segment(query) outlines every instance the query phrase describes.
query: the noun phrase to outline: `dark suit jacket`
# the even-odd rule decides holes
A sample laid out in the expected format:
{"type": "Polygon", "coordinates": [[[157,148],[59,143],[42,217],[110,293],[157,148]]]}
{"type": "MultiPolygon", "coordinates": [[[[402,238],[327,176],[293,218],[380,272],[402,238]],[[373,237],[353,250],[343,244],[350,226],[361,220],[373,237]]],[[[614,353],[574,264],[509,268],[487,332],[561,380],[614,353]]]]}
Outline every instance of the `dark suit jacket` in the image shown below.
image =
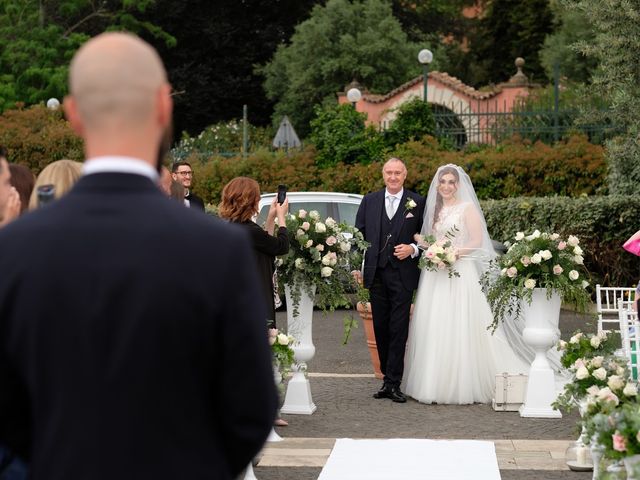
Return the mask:
{"type": "Polygon", "coordinates": [[[246,233],[239,228],[187,209],[164,196],[150,180],[139,175],[102,173],[84,176],[67,196],[18,220],[0,231],[0,444],[7,444],[30,461],[32,479],[62,480],[227,479],[235,477],[262,447],[275,416],[277,400],[264,321],[265,310],[246,233]]]}
{"type": "Polygon", "coordinates": [[[190,204],[190,208],[198,209],[202,211],[204,211],[205,207],[204,206],[204,201],[199,197],[191,192],[188,193],[190,194],[186,196],[185,199],[189,200],[190,204]]]}
{"type": "MultiPolygon", "coordinates": [[[[364,274],[364,286],[369,289],[373,283],[381,248],[384,246],[380,244],[381,217],[385,208],[385,189],[365,195],[361,203],[356,216],[356,227],[362,231],[365,239],[370,245],[365,255],[364,274]]],[[[392,229],[392,241],[394,245],[415,243],[414,237],[415,233],[420,233],[423,221],[425,198],[404,188],[402,199],[393,218],[392,229]],[[409,198],[414,200],[416,207],[412,209],[407,209],[406,204],[409,198]]],[[[395,266],[399,269],[403,285],[407,290],[414,290],[417,286],[420,272],[417,266],[418,257],[395,262],[395,266]]]]}

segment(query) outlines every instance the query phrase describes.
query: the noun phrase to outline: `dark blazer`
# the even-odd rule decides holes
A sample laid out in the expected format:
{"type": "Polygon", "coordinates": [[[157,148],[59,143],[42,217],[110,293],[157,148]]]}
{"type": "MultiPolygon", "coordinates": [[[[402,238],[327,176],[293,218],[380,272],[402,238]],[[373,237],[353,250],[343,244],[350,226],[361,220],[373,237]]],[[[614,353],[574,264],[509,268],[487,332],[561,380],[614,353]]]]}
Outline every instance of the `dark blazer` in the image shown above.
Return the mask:
{"type": "MultiPolygon", "coordinates": [[[[373,282],[380,252],[383,247],[380,242],[381,219],[385,208],[385,189],[364,195],[356,216],[356,227],[362,231],[365,239],[370,245],[365,255],[363,280],[365,288],[370,288],[373,282]]],[[[424,212],[425,199],[416,193],[404,189],[402,198],[392,221],[392,245],[416,243],[413,236],[421,231],[424,212]],[[406,204],[409,198],[413,199],[417,206],[412,209],[407,209],[406,204]]],[[[418,258],[413,259],[409,258],[402,261],[395,261],[395,265],[399,270],[403,285],[408,290],[414,290],[417,286],[420,272],[417,266],[418,258]]]]}
{"type": "Polygon", "coordinates": [[[279,227],[276,236],[271,235],[253,221],[247,221],[238,224],[243,226],[249,234],[254,251],[258,274],[259,287],[264,297],[267,307],[267,315],[265,319],[271,327],[275,327],[275,315],[274,292],[273,278],[275,257],[289,252],[289,242],[288,233],[286,227],[279,227]]]}
{"type": "Polygon", "coordinates": [[[270,353],[264,323],[265,312],[246,231],[186,208],[164,196],[149,178],[116,172],[84,176],[66,197],[25,216],[0,231],[0,444],[8,445],[30,462],[31,478],[53,480],[232,479],[245,467],[261,447],[270,430],[277,408],[270,353]]]}
{"type": "Polygon", "coordinates": [[[189,194],[184,198],[190,202],[190,208],[198,209],[202,211],[206,210],[205,209],[204,205],[204,201],[199,197],[191,192],[189,192],[189,194]]]}

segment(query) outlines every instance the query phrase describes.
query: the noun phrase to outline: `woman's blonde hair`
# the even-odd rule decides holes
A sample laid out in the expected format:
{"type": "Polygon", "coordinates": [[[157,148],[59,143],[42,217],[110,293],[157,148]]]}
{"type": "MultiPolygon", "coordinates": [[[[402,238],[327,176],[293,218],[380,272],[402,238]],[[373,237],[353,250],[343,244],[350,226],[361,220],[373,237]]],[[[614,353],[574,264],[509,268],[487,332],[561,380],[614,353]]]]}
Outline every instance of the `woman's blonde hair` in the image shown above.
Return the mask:
{"type": "Polygon", "coordinates": [[[66,159],[62,159],[51,163],[44,168],[37,177],[29,202],[29,210],[35,210],[38,206],[38,195],[37,191],[40,186],[51,184],[55,186],[54,196],[57,199],[66,194],[81,176],[82,167],[82,163],[66,159]]]}
{"type": "Polygon", "coordinates": [[[246,177],[236,177],[228,183],[223,189],[221,202],[219,206],[219,216],[233,222],[242,222],[250,220],[255,215],[260,198],[260,191],[259,184],[253,179],[246,177]]]}

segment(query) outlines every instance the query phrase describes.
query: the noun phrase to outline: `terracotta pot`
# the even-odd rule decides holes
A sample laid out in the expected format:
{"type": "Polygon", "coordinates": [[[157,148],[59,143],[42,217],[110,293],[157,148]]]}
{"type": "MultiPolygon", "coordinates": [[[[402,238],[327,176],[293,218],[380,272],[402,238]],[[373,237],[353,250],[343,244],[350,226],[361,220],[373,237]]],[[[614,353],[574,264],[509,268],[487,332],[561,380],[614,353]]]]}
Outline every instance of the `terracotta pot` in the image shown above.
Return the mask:
{"type": "MultiPolygon", "coordinates": [[[[363,303],[357,302],[357,309],[363,324],[372,365],[374,370],[375,377],[379,379],[384,379],[380,369],[380,364],[374,330],[372,312],[370,302],[363,303]]],[[[411,306],[410,315],[413,313],[413,303],[411,306]]]]}

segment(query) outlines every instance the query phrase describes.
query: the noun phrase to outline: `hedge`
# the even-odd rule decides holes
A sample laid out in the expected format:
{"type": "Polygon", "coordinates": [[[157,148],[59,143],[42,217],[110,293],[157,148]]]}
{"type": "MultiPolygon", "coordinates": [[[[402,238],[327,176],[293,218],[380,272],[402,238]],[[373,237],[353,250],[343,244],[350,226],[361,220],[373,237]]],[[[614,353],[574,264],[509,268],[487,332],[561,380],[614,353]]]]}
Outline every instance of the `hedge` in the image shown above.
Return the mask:
{"type": "Polygon", "coordinates": [[[0,144],[7,148],[10,162],[21,164],[28,167],[37,175],[45,166],[54,161],[64,158],[81,162],[84,158],[82,139],[75,134],[68,123],[62,117],[62,111],[50,111],[46,107],[38,105],[27,109],[7,110],[0,117],[0,144]]]}
{"type": "Polygon", "coordinates": [[[639,229],[640,196],[611,195],[573,198],[565,197],[556,197],[536,198],[526,197],[484,201],[482,205],[491,237],[500,241],[511,240],[517,231],[531,232],[536,229],[558,233],[565,236],[569,234],[577,235],[585,252],[585,265],[592,275],[592,284],[599,283],[606,286],[634,286],[640,278],[640,258],[623,250],[621,244],[639,229]]]}
{"type": "MultiPolygon", "coordinates": [[[[427,137],[420,142],[414,141],[399,146],[393,154],[405,160],[409,171],[405,186],[422,194],[426,193],[438,166],[449,163],[460,165],[468,172],[481,199],[525,196],[566,195],[570,196],[606,194],[607,170],[602,147],[590,144],[584,136],[576,135],[552,146],[515,140],[499,147],[471,148],[465,151],[452,151],[442,148],[435,139],[427,137]]],[[[213,157],[203,165],[194,165],[196,177],[195,192],[210,202],[218,203],[223,185],[236,175],[245,175],[256,179],[261,185],[263,191],[274,191],[279,183],[286,183],[291,191],[330,191],[365,194],[383,187],[381,175],[382,161],[365,164],[340,164],[330,168],[321,169],[315,165],[315,149],[311,146],[288,154],[263,151],[250,156],[245,160],[240,157],[225,158],[213,157]]],[[[200,163],[195,156],[192,163],[200,163]]]]}

